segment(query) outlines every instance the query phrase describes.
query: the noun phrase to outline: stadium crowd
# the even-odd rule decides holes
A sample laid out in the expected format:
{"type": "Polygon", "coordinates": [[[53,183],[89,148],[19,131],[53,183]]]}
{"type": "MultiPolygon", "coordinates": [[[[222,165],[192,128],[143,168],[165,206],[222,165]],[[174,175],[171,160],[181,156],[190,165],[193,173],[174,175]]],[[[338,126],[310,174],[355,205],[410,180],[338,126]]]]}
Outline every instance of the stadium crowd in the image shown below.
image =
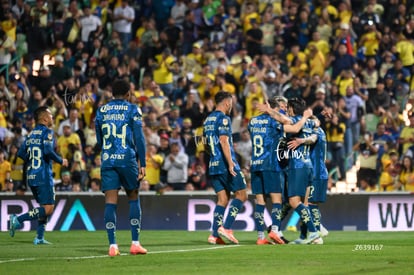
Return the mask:
{"type": "Polygon", "coordinates": [[[182,0],[158,1],[136,0],[45,1],[1,0],[0,15],[0,167],[0,185],[2,191],[25,191],[23,161],[16,156],[16,152],[34,125],[33,112],[37,107],[46,105],[53,111],[58,154],[71,161],[68,169],[61,169],[60,164],[53,164],[57,191],[100,191],[100,153],[96,146],[94,116],[97,108],[112,98],[111,85],[118,77],[127,79],[131,86],[130,101],[140,106],[144,116],[144,129],[147,145],[147,176],[141,183],[141,190],[203,190],[212,189],[206,177],[208,162],[201,137],[203,120],[214,108],[214,95],[220,91],[233,93],[232,128],[236,151],[248,182],[252,143],[246,128],[250,118],[259,114],[257,105],[277,95],[288,100],[296,97],[303,98],[321,120],[328,142],[328,168],[338,167],[338,180],[345,180],[346,172],[359,157],[358,190],[373,191],[414,190],[414,115],[411,111],[414,83],[414,0],[369,0],[363,1],[341,0],[250,0],[182,0]]]}

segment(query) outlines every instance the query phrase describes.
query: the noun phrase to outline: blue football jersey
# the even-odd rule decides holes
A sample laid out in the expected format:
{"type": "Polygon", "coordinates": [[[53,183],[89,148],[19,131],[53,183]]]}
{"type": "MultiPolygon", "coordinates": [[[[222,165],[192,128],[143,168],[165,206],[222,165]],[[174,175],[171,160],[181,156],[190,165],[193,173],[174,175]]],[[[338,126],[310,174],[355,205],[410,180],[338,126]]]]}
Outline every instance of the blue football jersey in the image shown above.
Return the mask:
{"type": "MultiPolygon", "coordinates": [[[[303,144],[294,150],[289,150],[288,154],[289,160],[289,169],[312,168],[312,163],[310,157],[310,153],[311,145],[303,144]]],[[[296,134],[292,134],[288,135],[288,138],[292,138],[296,137],[301,138],[305,138],[309,136],[313,133],[313,129],[316,126],[314,121],[308,119],[305,123],[300,132],[296,134]]],[[[293,116],[292,119],[293,124],[297,123],[303,116],[293,116]]]]}
{"type": "Polygon", "coordinates": [[[326,135],[322,128],[319,127],[314,129],[314,134],[318,135],[317,136],[317,142],[313,144],[311,150],[311,159],[313,166],[313,174],[315,179],[328,179],[328,173],[327,168],[325,162],[326,158],[327,144],[326,135]]]}
{"type": "Polygon", "coordinates": [[[221,135],[228,136],[229,140],[232,161],[235,163],[234,171],[240,171],[240,167],[236,159],[233,144],[232,135],[231,122],[230,118],[223,113],[219,111],[213,111],[206,119],[203,126],[204,133],[204,137],[206,142],[207,149],[210,153],[209,170],[209,175],[215,175],[228,173],[228,164],[223,153],[220,143],[219,139],[221,135]]]}
{"type": "Polygon", "coordinates": [[[248,128],[252,142],[252,156],[250,169],[252,172],[257,171],[275,171],[279,172],[282,170],[279,164],[277,154],[279,142],[284,137],[283,125],[267,114],[263,114],[252,118],[249,122],[248,128]]]}
{"type": "Polygon", "coordinates": [[[96,129],[97,145],[102,149],[101,156],[102,161],[101,168],[116,167],[126,167],[137,166],[137,160],[139,159],[141,168],[146,166],[145,159],[145,140],[142,128],[142,115],[140,110],[136,105],[132,104],[125,100],[116,99],[98,108],[95,120],[96,129]]]}
{"type": "Polygon", "coordinates": [[[52,161],[62,164],[62,158],[54,151],[55,145],[54,134],[52,130],[43,125],[39,124],[33,130],[26,138],[18,152],[18,156],[24,160],[27,166],[26,172],[27,182],[29,186],[49,185],[53,186],[52,161]]]}

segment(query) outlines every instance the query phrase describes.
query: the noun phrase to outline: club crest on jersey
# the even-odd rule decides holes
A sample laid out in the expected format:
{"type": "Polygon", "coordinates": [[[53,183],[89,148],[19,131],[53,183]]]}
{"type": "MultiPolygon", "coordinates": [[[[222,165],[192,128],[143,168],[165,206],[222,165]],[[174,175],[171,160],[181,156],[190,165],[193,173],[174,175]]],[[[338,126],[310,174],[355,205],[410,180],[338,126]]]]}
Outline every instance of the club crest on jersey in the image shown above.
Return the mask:
{"type": "Polygon", "coordinates": [[[49,140],[52,140],[52,134],[50,132],[47,137],[49,140]]]}
{"type": "Polygon", "coordinates": [[[226,126],[228,125],[228,120],[227,119],[223,119],[223,125],[226,126]]]}
{"type": "Polygon", "coordinates": [[[106,153],[104,153],[102,157],[103,160],[105,160],[109,159],[109,155],[106,153]]]}

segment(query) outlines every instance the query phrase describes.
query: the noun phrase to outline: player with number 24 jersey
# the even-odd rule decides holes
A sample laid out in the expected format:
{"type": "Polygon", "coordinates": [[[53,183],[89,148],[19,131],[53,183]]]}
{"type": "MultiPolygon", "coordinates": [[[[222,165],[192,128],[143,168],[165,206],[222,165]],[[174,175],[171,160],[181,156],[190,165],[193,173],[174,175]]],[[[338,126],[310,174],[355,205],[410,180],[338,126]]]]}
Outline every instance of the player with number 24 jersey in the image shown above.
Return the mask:
{"type": "Polygon", "coordinates": [[[96,119],[96,133],[98,145],[102,150],[101,158],[102,160],[101,168],[110,167],[128,167],[137,165],[137,156],[139,159],[141,168],[146,166],[144,153],[137,154],[137,152],[145,152],[145,141],[144,137],[141,133],[142,129],[142,115],[140,109],[136,106],[124,100],[116,99],[100,107],[97,112],[96,119]]]}

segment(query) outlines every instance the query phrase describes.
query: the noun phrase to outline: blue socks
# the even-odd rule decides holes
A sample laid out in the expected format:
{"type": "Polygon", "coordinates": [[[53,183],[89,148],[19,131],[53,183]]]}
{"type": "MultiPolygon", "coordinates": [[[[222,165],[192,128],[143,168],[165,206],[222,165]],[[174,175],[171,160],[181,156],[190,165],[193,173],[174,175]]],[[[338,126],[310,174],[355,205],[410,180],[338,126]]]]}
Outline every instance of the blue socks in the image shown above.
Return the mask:
{"type": "Polygon", "coordinates": [[[311,213],[314,224],[317,231],[320,231],[321,218],[321,214],[318,205],[312,204],[310,204],[309,207],[310,213],[311,213]]]}
{"type": "Polygon", "coordinates": [[[265,227],[264,217],[264,213],[265,205],[256,204],[255,208],[254,217],[255,222],[256,230],[259,231],[263,232],[265,227]]]}
{"type": "Polygon", "coordinates": [[[111,204],[107,203],[105,204],[104,217],[105,227],[107,232],[108,240],[110,245],[112,244],[116,244],[116,238],[115,234],[116,232],[116,211],[117,205],[115,204],[111,204]]]}
{"type": "Polygon", "coordinates": [[[279,203],[274,203],[276,204],[272,204],[271,219],[272,217],[272,230],[275,229],[275,231],[279,231],[281,223],[282,215],[282,205],[279,203]]]}
{"type": "Polygon", "coordinates": [[[238,199],[233,199],[230,205],[228,214],[225,221],[224,225],[223,225],[225,229],[230,229],[237,216],[238,212],[240,211],[243,206],[243,202],[238,199]]]}
{"type": "Polygon", "coordinates": [[[132,241],[138,241],[139,239],[139,235],[141,227],[141,212],[140,201],[139,199],[137,200],[129,201],[129,207],[130,207],[129,211],[129,215],[131,230],[132,241]]]}
{"type": "Polygon", "coordinates": [[[219,236],[217,232],[218,228],[223,224],[223,220],[225,209],[223,206],[216,205],[214,212],[214,215],[212,229],[212,234],[214,237],[218,237],[219,236]]]}
{"type": "Polygon", "coordinates": [[[22,224],[25,221],[37,220],[40,219],[40,220],[45,219],[46,221],[46,216],[44,207],[37,207],[24,214],[23,214],[16,219],[20,222],[18,223],[22,224]]]}
{"type": "Polygon", "coordinates": [[[44,237],[45,228],[47,221],[47,219],[40,219],[42,220],[38,220],[37,235],[37,239],[43,239],[44,237]]]}
{"type": "Polygon", "coordinates": [[[301,203],[300,203],[296,209],[295,210],[296,213],[298,213],[303,223],[306,224],[307,228],[308,228],[309,232],[316,232],[316,229],[313,222],[309,209],[301,203]]]}

